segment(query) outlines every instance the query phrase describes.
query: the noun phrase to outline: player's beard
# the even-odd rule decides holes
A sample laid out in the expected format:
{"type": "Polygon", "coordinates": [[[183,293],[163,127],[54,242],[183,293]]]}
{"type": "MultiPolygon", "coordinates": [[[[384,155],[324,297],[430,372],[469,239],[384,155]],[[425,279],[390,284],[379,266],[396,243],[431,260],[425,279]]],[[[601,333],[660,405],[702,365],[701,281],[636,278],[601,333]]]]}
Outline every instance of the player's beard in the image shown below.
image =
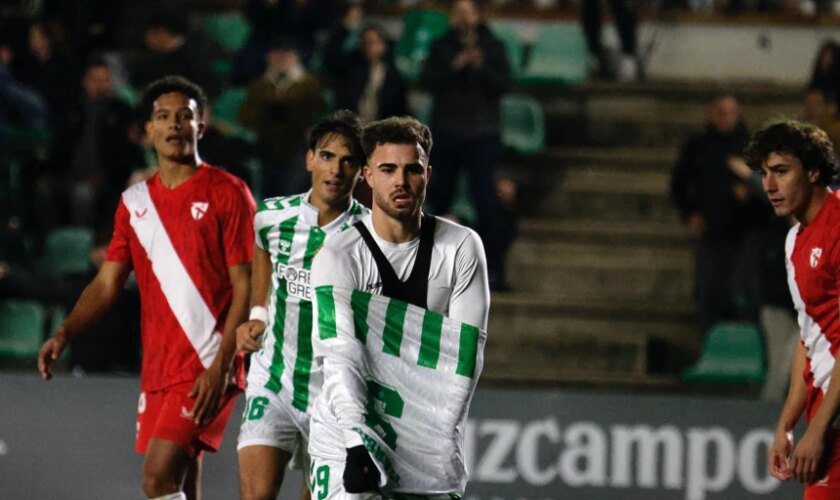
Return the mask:
{"type": "Polygon", "coordinates": [[[402,222],[414,220],[417,216],[421,209],[425,198],[425,189],[419,193],[413,194],[412,198],[414,202],[410,207],[399,209],[391,205],[391,199],[376,192],[373,193],[374,204],[387,215],[391,218],[402,222]]]}

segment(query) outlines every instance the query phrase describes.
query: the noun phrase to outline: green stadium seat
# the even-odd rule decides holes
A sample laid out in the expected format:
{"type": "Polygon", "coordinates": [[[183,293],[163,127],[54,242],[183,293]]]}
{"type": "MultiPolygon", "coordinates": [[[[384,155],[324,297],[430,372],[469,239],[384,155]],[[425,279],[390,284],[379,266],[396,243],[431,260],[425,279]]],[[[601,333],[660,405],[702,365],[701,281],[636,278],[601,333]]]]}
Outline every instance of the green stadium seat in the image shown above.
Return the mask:
{"type": "Polygon", "coordinates": [[[44,340],[45,316],[43,308],[37,301],[7,300],[0,303],[0,358],[9,359],[35,359],[44,340]]]}
{"type": "Polygon", "coordinates": [[[497,21],[490,23],[490,28],[495,36],[505,45],[507,55],[510,66],[513,79],[517,81],[521,78],[523,69],[524,49],[518,33],[515,28],[503,22],[497,21]]]}
{"type": "Polygon", "coordinates": [[[51,230],[46,236],[43,256],[41,260],[41,267],[46,275],[55,277],[70,273],[80,273],[88,271],[92,265],[90,254],[93,248],[93,231],[85,227],[63,227],[51,230]]]}
{"type": "Polygon", "coordinates": [[[404,17],[402,34],[396,46],[395,53],[397,68],[408,81],[416,81],[421,74],[424,62],[428,56],[431,44],[448,30],[449,22],[447,14],[436,11],[418,10],[407,13],[404,17]]]}
{"type": "Polygon", "coordinates": [[[228,12],[230,13],[213,14],[206,17],[203,26],[203,31],[212,39],[218,43],[226,50],[231,53],[239,51],[247,42],[250,36],[251,31],[251,27],[246,18],[239,12],[228,12]]]}
{"type": "Polygon", "coordinates": [[[532,154],[542,151],[545,147],[545,127],[544,114],[540,103],[532,97],[524,95],[508,94],[503,97],[501,102],[502,142],[503,146],[524,154],[532,154]]]}
{"type": "Polygon", "coordinates": [[[238,119],[238,113],[247,96],[247,89],[243,87],[233,87],[225,90],[213,103],[212,120],[216,124],[223,130],[230,135],[252,144],[256,142],[256,135],[255,131],[242,125],[238,119]]]}
{"type": "Polygon", "coordinates": [[[138,107],[141,98],[139,93],[131,86],[127,84],[119,84],[114,86],[113,91],[115,97],[132,107],[138,107]]]}
{"type": "Polygon", "coordinates": [[[714,325],[706,335],[701,356],[696,364],[684,372],[683,380],[687,382],[725,383],[731,384],[748,383],[760,383],[764,381],[765,377],[764,354],[761,333],[756,325],[749,323],[731,323],[725,322],[714,325]]]}
{"type": "Polygon", "coordinates": [[[578,25],[569,25],[553,24],[544,26],[540,31],[533,45],[521,79],[523,83],[532,84],[563,84],[570,85],[578,83],[587,78],[588,64],[588,51],[584,37],[578,25]]]}

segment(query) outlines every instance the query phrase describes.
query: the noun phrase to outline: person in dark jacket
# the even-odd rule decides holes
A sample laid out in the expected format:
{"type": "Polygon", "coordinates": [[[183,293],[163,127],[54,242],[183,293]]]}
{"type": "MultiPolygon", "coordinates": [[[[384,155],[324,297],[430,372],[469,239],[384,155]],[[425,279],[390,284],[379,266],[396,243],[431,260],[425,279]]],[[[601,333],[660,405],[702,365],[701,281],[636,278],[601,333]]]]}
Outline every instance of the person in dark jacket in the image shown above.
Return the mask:
{"type": "Polygon", "coordinates": [[[493,216],[498,210],[498,202],[495,190],[494,170],[501,153],[500,134],[500,104],[502,95],[512,88],[511,71],[504,46],[482,21],[477,5],[473,0],[455,0],[450,13],[451,29],[432,45],[421,76],[421,87],[432,95],[434,102],[430,128],[435,131],[436,143],[431,163],[434,167],[434,175],[430,188],[431,203],[438,213],[447,213],[452,202],[459,172],[463,167],[469,175],[469,184],[478,219],[477,230],[484,243],[492,289],[504,286],[496,280],[503,274],[500,269],[500,234],[494,229],[493,216]]]}
{"type": "Polygon", "coordinates": [[[758,292],[751,284],[758,272],[754,270],[755,257],[746,250],[757,230],[766,222],[768,206],[762,201],[760,187],[751,183],[751,173],[741,157],[749,139],[747,128],[740,120],[738,101],[731,95],[723,95],[716,98],[712,105],[709,123],[704,131],[694,136],[683,146],[671,178],[671,196],[695,243],[695,290],[703,331],[734,312],[733,307],[737,298],[747,319],[757,320],[758,292]]]}
{"type": "Polygon", "coordinates": [[[391,42],[382,30],[375,26],[368,26],[362,29],[359,36],[359,47],[348,52],[344,49],[352,31],[343,22],[332,34],[325,47],[324,56],[324,64],[330,78],[338,109],[347,109],[356,113],[366,122],[379,120],[391,116],[401,116],[407,114],[406,85],[395,65],[391,50],[391,42]]]}

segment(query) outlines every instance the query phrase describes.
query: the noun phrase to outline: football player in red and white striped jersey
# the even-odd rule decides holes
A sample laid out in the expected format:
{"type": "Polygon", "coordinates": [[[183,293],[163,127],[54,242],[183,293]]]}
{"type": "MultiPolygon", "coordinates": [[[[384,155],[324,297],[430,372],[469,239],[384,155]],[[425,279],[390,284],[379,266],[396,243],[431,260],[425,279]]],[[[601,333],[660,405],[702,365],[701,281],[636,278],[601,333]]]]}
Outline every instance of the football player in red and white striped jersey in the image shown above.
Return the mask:
{"type": "Polygon", "coordinates": [[[40,350],[38,365],[44,379],[51,378],[50,366],[61,354],[70,339],[81,333],[111,307],[122,290],[130,272],[134,271],[141,296],[143,359],[137,421],[136,452],[145,454],[142,489],[148,498],[176,499],[199,498],[200,463],[203,450],[217,451],[236,398],[244,385],[243,359],[235,354],[235,327],[247,319],[252,251],[254,201],[244,181],[201,161],[196,147],[205,127],[203,116],[208,102],[201,88],[180,77],[167,77],[150,84],[143,97],[147,136],[157,153],[159,170],[154,176],[125,190],[115,215],[114,232],[101,270],[81,295],[72,312],[40,350]]]}
{"type": "Polygon", "coordinates": [[[788,234],[785,247],[788,283],[797,313],[801,339],[793,359],[789,392],[776,429],[775,438],[768,455],[768,466],[772,475],[781,480],[794,479],[805,484],[805,500],[840,499],[840,437],[838,433],[838,412],[840,406],[840,363],[836,362],[840,340],[840,197],[827,189],[838,171],[832,143],[824,132],[815,126],[793,121],[784,121],[769,125],[755,133],[745,153],[748,165],[761,173],[763,188],[777,216],[794,218],[794,223],[788,234]],[[792,431],[804,412],[808,421],[807,428],[794,447],[792,431]]]}

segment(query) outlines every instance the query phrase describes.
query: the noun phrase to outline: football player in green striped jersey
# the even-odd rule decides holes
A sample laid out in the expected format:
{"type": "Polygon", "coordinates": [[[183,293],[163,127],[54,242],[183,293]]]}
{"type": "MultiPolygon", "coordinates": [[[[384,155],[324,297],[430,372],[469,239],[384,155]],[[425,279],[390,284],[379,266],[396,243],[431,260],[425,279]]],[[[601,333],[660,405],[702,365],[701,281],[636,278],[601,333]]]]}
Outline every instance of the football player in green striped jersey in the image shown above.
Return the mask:
{"type": "MultiPolygon", "coordinates": [[[[246,405],[238,441],[241,499],[276,499],[281,487],[285,468],[293,456],[305,459],[309,432],[309,409],[320,388],[322,377],[312,362],[312,310],[313,292],[309,282],[313,258],[326,239],[342,231],[370,213],[351,196],[365,159],[360,142],[361,124],[359,118],[349,111],[340,111],[329,116],[315,126],[310,135],[306,160],[307,170],[311,173],[312,187],[307,193],[265,199],[259,204],[255,218],[255,252],[252,270],[252,306],[250,320],[237,328],[237,349],[253,353],[247,380],[246,405]]],[[[306,470],[308,463],[295,463],[306,470]]]]}

